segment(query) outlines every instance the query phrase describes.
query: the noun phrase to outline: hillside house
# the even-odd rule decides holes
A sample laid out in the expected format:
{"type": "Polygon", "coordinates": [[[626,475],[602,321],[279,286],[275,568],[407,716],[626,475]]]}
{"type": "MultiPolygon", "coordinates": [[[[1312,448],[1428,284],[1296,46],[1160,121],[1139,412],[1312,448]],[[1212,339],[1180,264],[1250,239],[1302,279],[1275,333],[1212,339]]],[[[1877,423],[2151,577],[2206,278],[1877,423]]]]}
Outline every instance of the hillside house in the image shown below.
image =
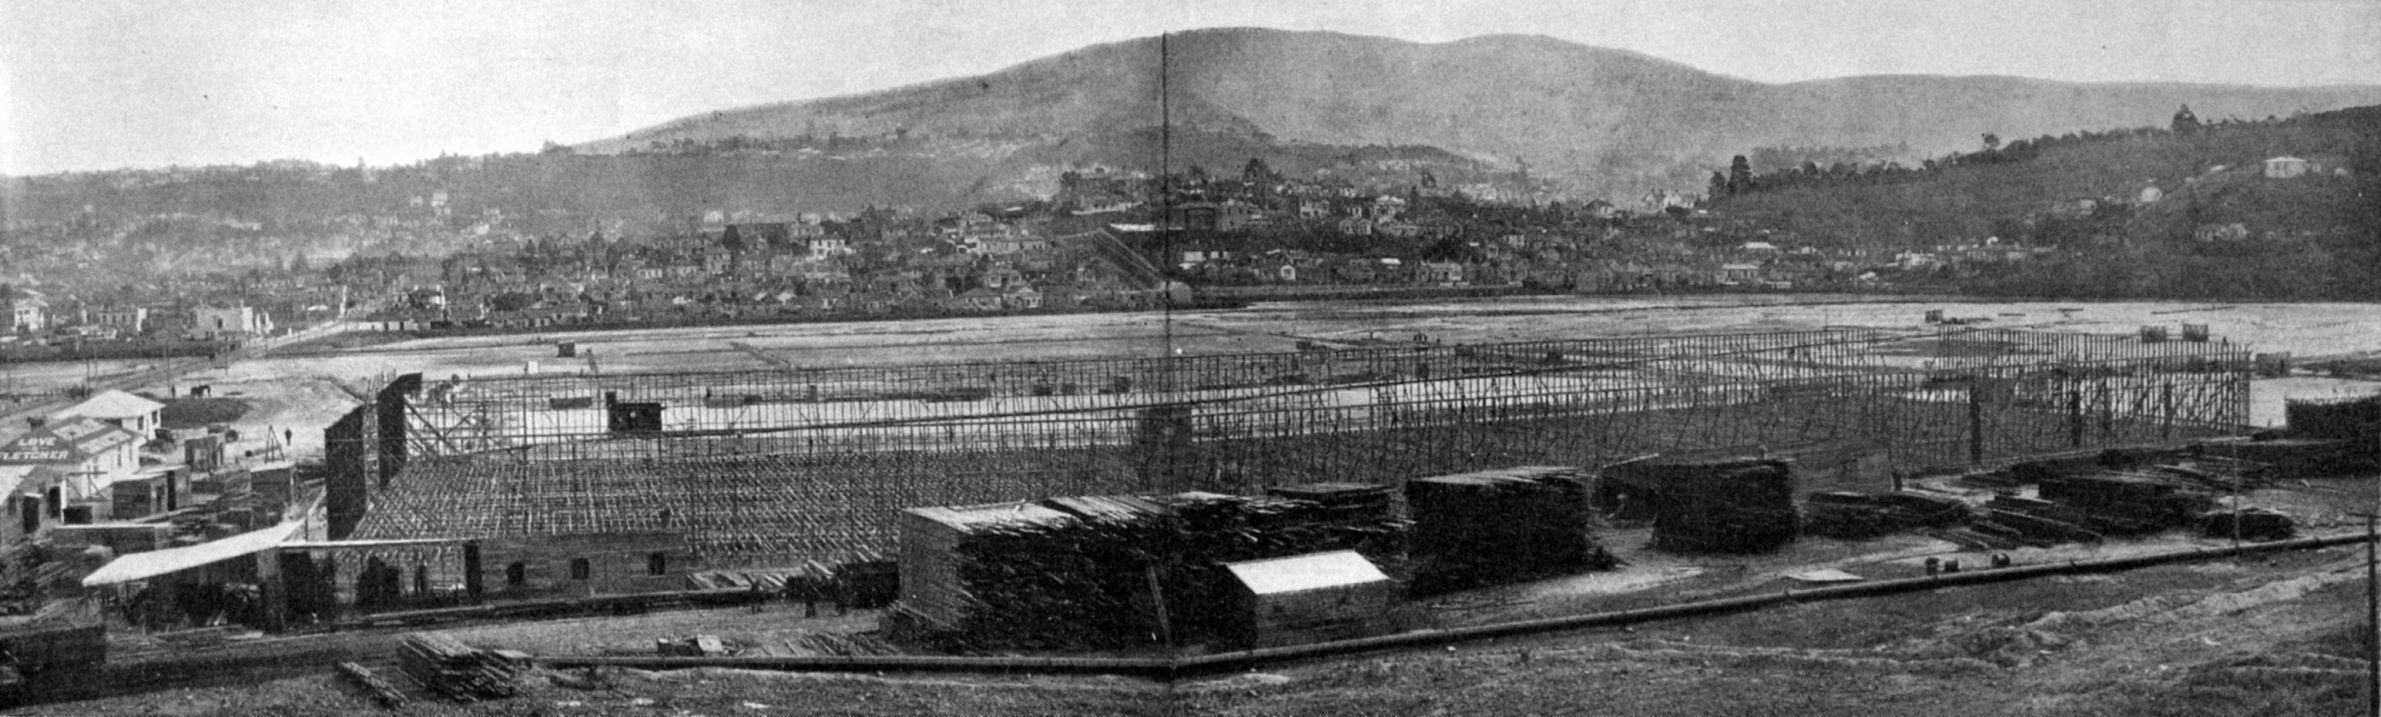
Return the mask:
{"type": "Polygon", "coordinates": [[[48,302],[39,293],[30,290],[16,289],[0,295],[0,312],[9,318],[8,330],[23,333],[37,333],[48,327],[48,302]]]}
{"type": "Polygon", "coordinates": [[[2249,239],[2252,233],[2243,223],[2233,223],[2229,224],[2211,224],[2199,226],[2193,231],[2193,239],[2199,242],[2242,241],[2249,239]]]}
{"type": "Polygon", "coordinates": [[[1728,263],[1721,266],[1718,273],[1718,281],[1723,284],[1748,284],[1760,281],[1761,273],[1761,266],[1757,264],[1745,263],[1728,263]]]}
{"type": "Polygon", "coordinates": [[[1442,286],[1461,286],[1466,284],[1464,265],[1453,262],[1424,262],[1417,271],[1417,277],[1420,282],[1442,286]]]}
{"type": "Polygon", "coordinates": [[[141,333],[148,328],[149,310],[145,307],[125,307],[111,306],[102,308],[92,313],[92,323],[97,325],[114,329],[122,335],[133,335],[141,333]]]}
{"type": "Polygon", "coordinates": [[[2306,174],[2309,170],[2309,162],[2305,159],[2289,156],[2280,156],[2263,160],[2263,174],[2266,179],[2284,179],[2295,178],[2306,174]]]}

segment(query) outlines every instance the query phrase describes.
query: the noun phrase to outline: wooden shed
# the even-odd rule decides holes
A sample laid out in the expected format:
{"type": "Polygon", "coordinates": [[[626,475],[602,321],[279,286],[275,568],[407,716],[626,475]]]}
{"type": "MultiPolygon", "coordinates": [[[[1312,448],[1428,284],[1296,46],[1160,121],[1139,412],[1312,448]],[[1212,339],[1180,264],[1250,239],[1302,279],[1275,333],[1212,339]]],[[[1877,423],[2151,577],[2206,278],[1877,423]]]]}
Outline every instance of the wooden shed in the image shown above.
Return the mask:
{"type": "Polygon", "coordinates": [[[1398,601],[1401,586],[1356,551],[1334,551],[1281,558],[1230,563],[1223,565],[1236,582],[1233,588],[1240,612],[1242,637],[1256,646],[1276,646],[1352,638],[1385,633],[1389,628],[1389,613],[1398,601]]]}

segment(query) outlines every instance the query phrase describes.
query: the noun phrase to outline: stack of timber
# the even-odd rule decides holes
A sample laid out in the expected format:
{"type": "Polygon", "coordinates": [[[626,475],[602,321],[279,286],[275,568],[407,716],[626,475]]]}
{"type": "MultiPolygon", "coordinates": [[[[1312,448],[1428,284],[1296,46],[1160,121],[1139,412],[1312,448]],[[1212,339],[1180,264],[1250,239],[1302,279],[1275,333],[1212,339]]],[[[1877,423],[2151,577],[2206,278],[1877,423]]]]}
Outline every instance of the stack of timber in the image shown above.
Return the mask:
{"type": "Polygon", "coordinates": [[[410,701],[404,694],[375,672],[363,665],[353,662],[340,662],[337,666],[338,672],[384,707],[389,708],[399,707],[410,701]]]}
{"type": "Polygon", "coordinates": [[[400,647],[400,668],[410,678],[432,691],[458,701],[472,701],[508,697],[515,694],[519,677],[529,666],[529,658],[524,654],[510,651],[477,649],[469,647],[451,637],[436,633],[412,633],[405,636],[400,647]]]}
{"type": "Polygon", "coordinates": [[[1794,501],[1794,477],[1788,462],[1768,459],[1738,459],[1715,461],[1641,461],[1614,468],[1611,478],[1629,485],[1651,505],[1654,526],[1652,545],[1657,550],[1680,553],[1752,553],[1773,551],[1797,539],[1801,517],[1794,501]]]}
{"type": "Polygon", "coordinates": [[[2381,451],[2372,450],[2370,444],[2346,439],[2281,437],[2262,434],[2253,440],[2231,439],[2203,443],[2203,453],[2239,458],[2272,466],[2275,477],[2303,478],[2349,476],[2381,469],[2381,451]]]}
{"type": "MultiPolygon", "coordinates": [[[[1338,507],[1325,502],[1274,496],[1248,497],[1192,492],[1152,498],[1170,513],[1175,527],[1174,544],[1160,573],[1161,592],[1172,629],[1179,638],[1191,641],[1228,635],[1242,620],[1231,588],[1236,582],[1224,564],[1348,550],[1357,552],[1395,580],[1407,574],[1410,526],[1379,505],[1350,508],[1376,499],[1359,496],[1370,491],[1339,490],[1338,507]]],[[[1374,495],[1387,496],[1385,487],[1374,495]]]]}
{"type": "Polygon", "coordinates": [[[2296,536],[2295,523],[2289,515],[2258,508],[2251,508],[2236,512],[2220,511],[2210,513],[2203,517],[2201,525],[2203,536],[2209,538],[2260,541],[2285,540],[2296,536]]]}
{"type": "Polygon", "coordinates": [[[941,649],[962,651],[1101,649],[1141,642],[1156,634],[1154,612],[1144,606],[1149,590],[1148,569],[1163,562],[1168,537],[1161,510],[1117,499],[1074,499],[1099,508],[1091,518],[1032,503],[913,509],[903,512],[900,628],[941,649]]]}
{"type": "Polygon", "coordinates": [[[1812,493],[1806,502],[1805,531],[1811,534],[1850,540],[1863,540],[1899,532],[1928,528],[1950,528],[1966,523],[1971,517],[1969,505],[1955,498],[1904,492],[1873,494],[1839,491],[1812,493]]]}
{"type": "Polygon", "coordinates": [[[873,633],[838,634],[834,633],[813,633],[802,637],[797,648],[817,654],[839,656],[887,656],[903,654],[899,648],[873,633]]]}
{"type": "Polygon", "coordinates": [[[1575,467],[1520,467],[1417,479],[1406,482],[1406,499],[1413,518],[1414,591],[1429,594],[1532,579],[1556,574],[1613,568],[1618,562],[1594,537],[1587,476],[1575,467]]]}
{"type": "Polygon", "coordinates": [[[2002,494],[1986,504],[1987,515],[1971,526],[1977,532],[2000,537],[2017,545],[1995,545],[1996,549],[2020,546],[2044,547],[2071,542],[2099,542],[2107,534],[2134,534],[2146,529],[2147,525],[2113,516],[2099,515],[2083,509],[2048,501],[2002,494]]]}
{"type": "Polygon", "coordinates": [[[2285,419],[2292,435],[2301,438],[2359,441],[2369,446],[2381,436],[2381,395],[2349,400],[2292,400],[2285,403],[2285,419]]]}
{"type": "Polygon", "coordinates": [[[1391,486],[1359,483],[1330,482],[1277,487],[1267,490],[1268,494],[1276,497],[1307,501],[1317,504],[1334,519],[1352,523],[1393,519],[1395,514],[1391,486]]]}
{"type": "Polygon", "coordinates": [[[934,649],[965,652],[1105,649],[1146,643],[1167,636],[1194,641],[1224,633],[1235,623],[1230,575],[1223,564],[1352,549],[1392,571],[1403,570],[1408,524],[1389,516],[1378,488],[1345,486],[1327,490],[1337,503],[1272,496],[1239,496],[1194,492],[1164,496],[1063,497],[1038,502],[913,509],[904,513],[898,579],[901,597],[886,625],[898,638],[934,649]]]}
{"type": "Polygon", "coordinates": [[[2082,510],[2113,532],[2141,534],[2189,524],[2216,505],[2215,495],[2199,479],[2166,471],[2101,471],[2044,480],[2039,489],[2041,499],[2082,510]]]}
{"type": "Polygon", "coordinates": [[[871,609],[884,607],[899,599],[899,566],[897,561],[872,550],[865,550],[857,557],[832,567],[831,576],[846,604],[851,607],[871,609]]]}

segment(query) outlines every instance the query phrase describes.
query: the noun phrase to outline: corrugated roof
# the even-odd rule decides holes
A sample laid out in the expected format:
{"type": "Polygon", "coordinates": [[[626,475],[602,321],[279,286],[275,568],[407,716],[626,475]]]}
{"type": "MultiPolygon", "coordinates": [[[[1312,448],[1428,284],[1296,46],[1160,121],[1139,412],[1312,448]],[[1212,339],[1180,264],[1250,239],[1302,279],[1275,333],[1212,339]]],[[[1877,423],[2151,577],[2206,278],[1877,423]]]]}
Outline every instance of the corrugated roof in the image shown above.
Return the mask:
{"type": "Polygon", "coordinates": [[[57,417],[80,416],[99,418],[130,418],[144,416],[161,410],[164,406],[160,403],[120,390],[107,390],[59,413],[57,417]]]}
{"type": "Polygon", "coordinates": [[[129,554],[116,558],[80,581],[86,587],[119,583],[145,579],[250,555],[278,547],[305,526],[296,521],[192,546],[129,554]]]}
{"type": "Polygon", "coordinates": [[[1390,579],[1367,559],[1353,551],[1335,551],[1282,558],[1224,564],[1225,568],[1254,593],[1260,595],[1291,593],[1324,588],[1384,582],[1390,579]]]}

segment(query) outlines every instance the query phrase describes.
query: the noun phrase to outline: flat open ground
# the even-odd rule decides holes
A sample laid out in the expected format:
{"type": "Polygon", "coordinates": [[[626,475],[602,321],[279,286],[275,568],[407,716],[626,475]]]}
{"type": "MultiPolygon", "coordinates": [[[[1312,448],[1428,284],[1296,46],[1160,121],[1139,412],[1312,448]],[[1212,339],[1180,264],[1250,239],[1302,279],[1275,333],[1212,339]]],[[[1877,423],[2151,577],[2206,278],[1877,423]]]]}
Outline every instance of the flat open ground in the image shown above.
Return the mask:
{"type": "MultiPolygon", "coordinates": [[[[434,380],[456,376],[585,371],[591,354],[600,371],[763,370],[784,366],[813,367],[1164,355],[1168,347],[1185,354],[1292,351],[1302,339],[1345,345],[1365,341],[1408,342],[1418,334],[1445,344],[1684,333],[1738,332],[1849,326],[1924,330],[1923,315],[1934,308],[1981,327],[2128,334],[2145,325],[2209,324],[2214,335],[2260,352],[2289,352],[2302,361],[2314,357],[2381,357],[2381,306],[2360,304],[2217,304],[2182,302],[1998,302],[1834,296],[1730,295],[1667,297],[1525,297],[1421,303],[1367,302],[1281,302],[1240,309],[1173,313],[1116,313],[609,331],[414,339],[340,351],[308,352],[243,360],[176,381],[176,389],[203,382],[231,385],[253,397],[267,396],[288,379],[323,379],[362,389],[385,377],[417,371],[434,380]],[[557,358],[553,342],[577,341],[582,357],[557,358]]],[[[0,384],[23,390],[62,390],[92,375],[130,372],[141,362],[0,365],[0,384]]],[[[2283,396],[2328,397],[2381,393],[2381,382],[2312,380],[2260,383],[2253,423],[2278,423],[2283,396]]],[[[257,416],[261,425],[324,426],[272,416],[257,416]]]]}

